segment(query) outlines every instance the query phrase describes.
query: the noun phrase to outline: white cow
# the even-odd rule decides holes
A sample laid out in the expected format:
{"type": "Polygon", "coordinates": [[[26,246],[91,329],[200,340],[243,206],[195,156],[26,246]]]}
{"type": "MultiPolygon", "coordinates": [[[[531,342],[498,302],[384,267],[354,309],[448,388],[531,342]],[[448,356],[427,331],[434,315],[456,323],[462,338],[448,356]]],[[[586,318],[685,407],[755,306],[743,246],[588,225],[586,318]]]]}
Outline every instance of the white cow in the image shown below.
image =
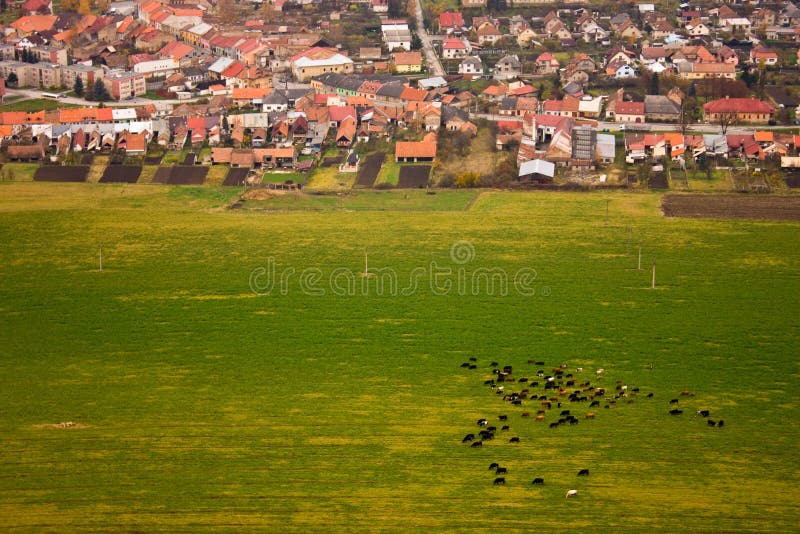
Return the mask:
{"type": "Polygon", "coordinates": [[[577,495],[578,491],[574,489],[571,489],[566,492],[565,498],[570,498],[568,497],[573,496],[577,495]]]}

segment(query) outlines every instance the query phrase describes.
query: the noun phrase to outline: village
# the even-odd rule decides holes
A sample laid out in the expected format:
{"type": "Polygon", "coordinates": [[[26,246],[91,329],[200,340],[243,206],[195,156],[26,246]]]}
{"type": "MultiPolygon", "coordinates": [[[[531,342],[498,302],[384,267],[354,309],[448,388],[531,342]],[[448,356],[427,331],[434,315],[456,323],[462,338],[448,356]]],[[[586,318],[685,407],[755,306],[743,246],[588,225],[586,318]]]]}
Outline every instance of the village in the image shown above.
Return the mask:
{"type": "Polygon", "coordinates": [[[341,190],[351,188],[520,186],[559,185],[689,188],[689,178],[725,176],[739,190],[759,190],[799,186],[798,73],[800,9],[791,2],[734,4],[710,2],[613,4],[614,12],[583,2],[559,3],[512,0],[501,3],[467,0],[460,6],[372,0],[368,2],[313,1],[236,3],[231,0],[145,0],[114,2],[29,0],[4,3],[0,67],[2,180],[37,180],[240,185],[341,190]]]}

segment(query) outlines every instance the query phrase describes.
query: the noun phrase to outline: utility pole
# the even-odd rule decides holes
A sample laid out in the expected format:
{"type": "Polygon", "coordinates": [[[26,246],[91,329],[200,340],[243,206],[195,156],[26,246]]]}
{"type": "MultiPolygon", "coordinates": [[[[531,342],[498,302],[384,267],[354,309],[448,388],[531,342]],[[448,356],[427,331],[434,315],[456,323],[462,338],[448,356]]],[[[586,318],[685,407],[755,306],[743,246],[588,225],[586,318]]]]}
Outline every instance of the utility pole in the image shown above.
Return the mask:
{"type": "Polygon", "coordinates": [[[637,270],[642,270],[641,263],[641,246],[639,246],[638,249],[638,265],[637,270]]]}
{"type": "Polygon", "coordinates": [[[102,258],[102,243],[100,243],[99,248],[99,271],[101,272],[103,271],[102,258]]]}

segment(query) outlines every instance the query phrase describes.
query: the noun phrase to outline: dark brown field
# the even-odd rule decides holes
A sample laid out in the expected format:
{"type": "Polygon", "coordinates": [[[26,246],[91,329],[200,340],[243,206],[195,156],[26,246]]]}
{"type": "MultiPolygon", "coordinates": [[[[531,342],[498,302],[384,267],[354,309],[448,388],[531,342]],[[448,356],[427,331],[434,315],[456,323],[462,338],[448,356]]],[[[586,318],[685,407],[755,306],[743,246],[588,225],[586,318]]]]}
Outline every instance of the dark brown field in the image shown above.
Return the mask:
{"type": "Polygon", "coordinates": [[[136,183],[141,175],[142,167],[140,166],[113,165],[106,168],[99,182],[102,183],[136,183]]]}
{"type": "Polygon", "coordinates": [[[368,156],[361,165],[357,174],[356,182],[355,186],[366,187],[372,187],[374,184],[379,172],[385,157],[385,152],[380,152],[368,156]]]}
{"type": "Polygon", "coordinates": [[[428,183],[431,166],[427,165],[415,165],[411,166],[404,166],[400,168],[398,183],[396,188],[420,188],[425,187],[428,183]]]}
{"type": "Polygon", "coordinates": [[[35,170],[34,181],[67,182],[85,182],[89,172],[89,166],[42,166],[35,170]]]}
{"type": "Polygon", "coordinates": [[[662,212],[669,217],[707,218],[718,219],[782,220],[800,220],[800,196],[779,196],[767,195],[763,196],[743,195],[667,194],[662,199],[662,212]]]}

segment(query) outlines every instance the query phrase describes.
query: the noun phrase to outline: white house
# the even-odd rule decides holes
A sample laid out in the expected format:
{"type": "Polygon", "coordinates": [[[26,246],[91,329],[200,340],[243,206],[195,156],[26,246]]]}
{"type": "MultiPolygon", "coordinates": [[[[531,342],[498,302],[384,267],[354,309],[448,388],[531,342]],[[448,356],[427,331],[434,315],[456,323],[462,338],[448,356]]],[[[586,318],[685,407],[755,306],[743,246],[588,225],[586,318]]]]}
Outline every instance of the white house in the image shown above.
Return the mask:
{"type": "Polygon", "coordinates": [[[463,59],[459,65],[458,70],[458,74],[462,74],[483,75],[483,65],[481,59],[477,56],[468,56],[463,59]]]}

